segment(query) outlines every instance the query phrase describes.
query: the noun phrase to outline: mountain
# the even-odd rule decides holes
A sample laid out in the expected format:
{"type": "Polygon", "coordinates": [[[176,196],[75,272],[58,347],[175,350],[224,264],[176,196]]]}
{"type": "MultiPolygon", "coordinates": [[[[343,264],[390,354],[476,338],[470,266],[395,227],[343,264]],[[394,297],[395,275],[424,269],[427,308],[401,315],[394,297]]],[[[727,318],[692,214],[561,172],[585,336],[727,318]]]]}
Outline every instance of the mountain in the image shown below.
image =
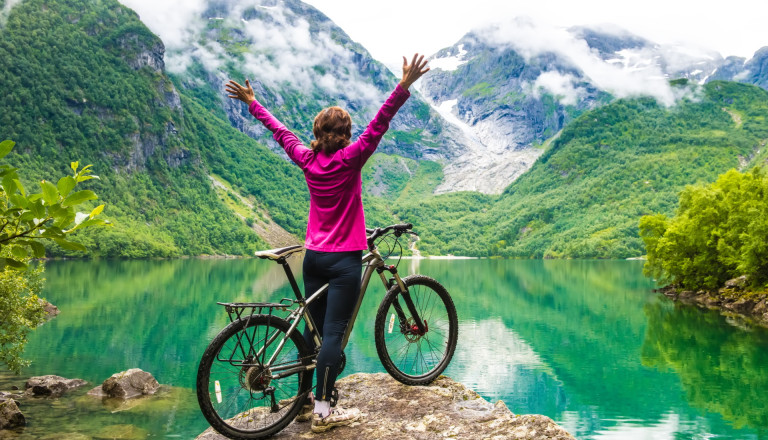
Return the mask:
{"type": "Polygon", "coordinates": [[[473,142],[458,159],[446,165],[444,170],[446,177],[470,171],[475,178],[460,185],[445,182],[438,188],[438,192],[474,190],[486,193],[498,193],[528,169],[543,151],[542,145],[582,112],[608,101],[609,96],[583,81],[576,66],[551,52],[542,53],[527,59],[517,51],[505,45],[492,43],[482,35],[471,32],[453,46],[436,53],[431,60],[432,72],[421,81],[420,90],[446,118],[463,127],[473,142]],[[573,87],[558,88],[571,80],[584,87],[577,93],[573,87]]]}
{"type": "Polygon", "coordinates": [[[583,27],[574,27],[568,30],[574,38],[584,40],[589,48],[598,53],[601,59],[607,63],[620,66],[625,69],[648,70],[652,74],[660,73],[669,80],[683,78],[702,83],[706,81],[722,64],[724,60],[718,52],[701,48],[681,45],[660,45],[632,34],[620,28],[606,27],[602,29],[583,27]]]}
{"type": "Polygon", "coordinates": [[[740,57],[728,57],[724,63],[720,67],[713,75],[713,79],[718,79],[736,81],[755,85],[768,90],[768,46],[762,48],[756,52],[752,58],[748,60],[740,57]]]}
{"type": "Polygon", "coordinates": [[[744,77],[739,79],[739,81],[756,85],[764,89],[768,89],[768,46],[762,48],[755,53],[753,57],[746,63],[744,71],[748,73],[744,77]]]}
{"type": "Polygon", "coordinates": [[[485,186],[458,186],[447,181],[438,187],[438,193],[465,189],[497,194],[532,166],[535,160],[563,127],[587,110],[594,109],[617,98],[652,96],[666,106],[672,106],[681,99],[683,91],[670,87],[669,80],[686,79],[701,84],[717,79],[746,82],[766,88],[768,81],[768,48],[757,52],[749,62],[731,57],[724,59],[718,52],[676,45],[659,45],[621,29],[604,26],[600,28],[574,27],[567,30],[544,28],[526,19],[516,19],[504,25],[494,25],[472,31],[452,46],[436,53],[431,59],[433,72],[422,81],[420,90],[446,119],[462,127],[475,142],[444,168],[446,176],[466,170],[465,162],[474,164],[485,186]]]}
{"type": "MultiPolygon", "coordinates": [[[[198,98],[205,106],[230,121],[232,125],[253,138],[267,143],[272,150],[282,155],[282,150],[271,138],[271,134],[249,114],[242,103],[226,98],[223,85],[231,78],[242,82],[249,77],[261,102],[307,144],[312,138],[311,121],[320,110],[331,105],[338,105],[348,110],[353,118],[353,138],[361,133],[397,84],[398,78],[323,14],[316,9],[298,0],[252,2],[240,1],[209,0],[204,3],[205,7],[185,24],[186,39],[167,50],[169,70],[182,92],[198,98]]],[[[381,152],[418,160],[447,161],[462,149],[461,135],[415,92],[398,114],[379,148],[381,152]]]]}
{"type": "MultiPolygon", "coordinates": [[[[250,78],[266,106],[308,141],[308,123],[322,106],[340,104],[353,111],[358,134],[397,80],[318,11],[295,0],[281,2],[265,0],[258,6],[212,0],[196,11],[190,3],[191,19],[162,38],[149,30],[137,13],[114,0],[0,0],[0,104],[1,138],[18,142],[7,160],[21,169],[25,187],[65,174],[70,161],[92,164],[100,179],[86,183],[107,207],[103,215],[116,225],[79,236],[94,255],[112,257],[167,257],[208,254],[247,254],[256,249],[302,241],[309,196],[300,170],[282,156],[262,127],[248,115],[244,105],[225,97],[221,86],[229,78],[250,78]]],[[[601,33],[553,34],[549,46],[515,46],[513,42],[547,40],[505,34],[506,28],[473,33],[432,61],[434,69],[408,103],[397,116],[385,142],[363,171],[364,197],[368,226],[410,221],[422,236],[416,247],[426,254],[525,257],[622,257],[643,254],[635,223],[640,215],[653,212],[673,213],[678,191],[686,184],[710,180],[727,169],[766,161],[766,91],[754,86],[720,81],[699,85],[700,79],[652,78],[635,64],[612,62],[618,52],[647,48],[647,41],[601,33]]],[[[757,72],[751,81],[761,81],[760,56],[743,64],[757,72]]],[[[72,255],[52,245],[49,255],[72,255]]],[[[739,75],[738,63],[729,58],[732,73],[739,75]]],[[[521,25],[515,32],[534,32],[521,25]]]]}
{"type": "MultiPolygon", "coordinates": [[[[20,168],[26,183],[62,176],[72,160],[92,164],[100,179],[88,184],[107,206],[104,214],[115,226],[79,236],[92,255],[131,257],[165,257],[207,254],[248,254],[255,249],[301,242],[306,222],[308,195],[301,171],[278,153],[268,133],[247,112],[245,106],[224,96],[225,79],[250,77],[260,97],[272,111],[308,141],[310,134],[307,123],[323,105],[342,104],[355,115],[355,130],[359,134],[398,80],[320,13],[299,1],[273,2],[250,8],[231,2],[209,1],[194,23],[198,32],[166,52],[166,44],[148,29],[135,12],[114,0],[27,0],[10,3],[0,0],[0,85],[6,93],[0,107],[2,138],[17,141],[17,148],[6,160],[20,168]]],[[[374,156],[364,174],[367,216],[370,226],[395,223],[389,203],[399,196],[428,195],[442,180],[441,164],[426,159],[446,160],[458,144],[449,126],[415,94],[397,116],[381,147],[384,154],[374,156]]],[[[48,255],[71,255],[53,244],[48,255]]]]}
{"type": "Polygon", "coordinates": [[[527,172],[509,186],[500,196],[483,198],[465,193],[449,194],[425,200],[423,204],[398,207],[396,214],[403,218],[419,218],[424,231],[419,247],[424,253],[443,254],[497,255],[522,258],[622,258],[639,256],[645,252],[636,227],[641,215],[655,213],[674,214],[679,193],[686,185],[711,182],[730,168],[746,169],[759,164],[767,165],[766,144],[768,140],[768,92],[755,86],[730,82],[714,81],[701,86],[682,79],[672,85],[684,97],[674,107],[665,107],[652,98],[623,98],[582,114],[569,124],[527,172]]]}
{"type": "Polygon", "coordinates": [[[735,81],[754,85],[768,90],[768,46],[761,48],[749,59],[731,56],[724,58],[716,51],[677,45],[659,45],[631,34],[620,29],[605,31],[583,27],[575,27],[570,30],[576,38],[581,38],[607,62],[624,64],[629,67],[640,69],[658,66],[665,77],[671,80],[684,78],[702,84],[710,81],[721,80],[735,81]]]}
{"type": "MultiPolygon", "coordinates": [[[[115,225],[79,236],[95,256],[156,257],[209,254],[245,254],[268,245],[248,224],[301,236],[309,198],[299,170],[232,127],[228,120],[215,115],[196,98],[180,92],[164,69],[164,43],[144,26],[136,13],[113,0],[25,0],[12,6],[3,1],[0,40],[0,86],[5,93],[0,103],[1,137],[18,142],[14,152],[5,158],[20,169],[28,187],[37,180],[58,178],[66,173],[71,160],[91,165],[100,178],[87,183],[107,206],[104,213],[115,225]],[[256,208],[250,210],[236,197],[223,195],[212,184],[212,177],[241,191],[256,208]]],[[[60,255],[65,252],[53,246],[48,255],[60,255]]]]}

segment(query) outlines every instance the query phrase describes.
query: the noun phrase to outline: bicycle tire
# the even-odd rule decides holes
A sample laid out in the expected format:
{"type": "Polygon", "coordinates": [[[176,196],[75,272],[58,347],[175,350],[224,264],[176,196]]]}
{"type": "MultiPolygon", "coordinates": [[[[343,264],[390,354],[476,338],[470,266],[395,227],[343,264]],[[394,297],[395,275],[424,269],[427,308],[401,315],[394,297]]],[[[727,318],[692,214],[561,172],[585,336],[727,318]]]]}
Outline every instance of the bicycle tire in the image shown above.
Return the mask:
{"type": "Polygon", "coordinates": [[[426,331],[421,335],[417,334],[413,318],[402,300],[400,307],[407,319],[405,326],[401,321],[394,305],[396,300],[399,304],[402,299],[400,288],[396,285],[389,290],[379,307],[375,321],[375,339],[378,355],[385,369],[393,378],[406,385],[427,385],[437,378],[447,367],[454,354],[458,338],[458,319],[454,303],[446,289],[437,281],[429,277],[421,275],[410,275],[403,279],[419,315],[427,324],[426,331]]]}
{"type": "MultiPolygon", "coordinates": [[[[268,315],[251,315],[234,321],[216,335],[203,354],[199,365],[196,384],[198,401],[204,417],[217,432],[232,439],[252,440],[268,437],[280,431],[294,419],[304,403],[311,388],[313,370],[300,371],[281,378],[272,377],[273,370],[262,367],[272,354],[290,328],[290,323],[281,318],[268,315]],[[264,350],[261,360],[253,356],[268,338],[263,336],[275,334],[279,337],[264,350]],[[278,412],[272,411],[277,402],[278,412]],[[269,387],[275,388],[270,395],[269,387]]],[[[300,332],[294,331],[286,342],[272,366],[286,368],[293,363],[295,367],[311,365],[312,356],[300,332]]]]}

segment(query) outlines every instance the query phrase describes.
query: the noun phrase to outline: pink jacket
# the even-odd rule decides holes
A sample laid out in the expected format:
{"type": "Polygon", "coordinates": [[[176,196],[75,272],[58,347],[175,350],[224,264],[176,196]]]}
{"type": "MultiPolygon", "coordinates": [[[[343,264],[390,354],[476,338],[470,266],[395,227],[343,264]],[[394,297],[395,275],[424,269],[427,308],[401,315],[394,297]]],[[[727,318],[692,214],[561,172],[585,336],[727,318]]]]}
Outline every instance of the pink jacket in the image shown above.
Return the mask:
{"type": "Polygon", "coordinates": [[[316,153],[302,144],[300,140],[257,101],[252,102],[249,107],[250,113],[272,131],[274,139],[283,147],[287,154],[304,172],[310,195],[310,206],[305,245],[307,249],[329,252],[357,251],[367,249],[364,215],[362,201],[362,192],[361,169],[376,149],[382,137],[388,129],[391,120],[411,94],[398,85],[359,138],[348,146],[331,155],[321,152],[316,153]]]}

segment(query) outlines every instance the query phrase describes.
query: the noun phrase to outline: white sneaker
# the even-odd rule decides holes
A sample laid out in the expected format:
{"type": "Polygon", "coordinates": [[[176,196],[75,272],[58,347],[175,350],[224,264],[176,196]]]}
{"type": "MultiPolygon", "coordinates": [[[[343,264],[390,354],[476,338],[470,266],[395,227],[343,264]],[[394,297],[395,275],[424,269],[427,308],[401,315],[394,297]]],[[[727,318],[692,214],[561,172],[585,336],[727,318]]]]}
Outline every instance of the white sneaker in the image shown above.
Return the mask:
{"type": "Polygon", "coordinates": [[[330,414],[326,417],[321,417],[320,414],[313,414],[311,429],[313,433],[321,433],[338,426],[344,426],[349,425],[358,420],[361,416],[360,410],[356,408],[344,409],[338,406],[332,409],[330,414]]]}

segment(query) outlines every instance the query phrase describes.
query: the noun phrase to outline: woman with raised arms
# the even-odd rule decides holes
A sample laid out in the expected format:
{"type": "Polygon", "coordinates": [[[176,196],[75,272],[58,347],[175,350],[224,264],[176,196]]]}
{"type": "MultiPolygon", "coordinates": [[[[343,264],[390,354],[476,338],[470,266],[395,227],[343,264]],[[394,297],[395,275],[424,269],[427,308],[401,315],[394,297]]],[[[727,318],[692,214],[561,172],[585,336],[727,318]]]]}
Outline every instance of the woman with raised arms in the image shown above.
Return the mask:
{"type": "MultiPolygon", "coordinates": [[[[289,130],[259,103],[248,79],[243,86],[231,80],[225,86],[228,96],[248,104],[250,113],[268,128],[292,161],[303,170],[310,195],[310,204],[305,243],[306,253],[303,265],[304,295],[309,295],[328,283],[328,293],[310,306],[310,313],[323,338],[316,365],[316,393],[309,398],[314,401],[311,428],[313,432],[322,432],[337,426],[350,424],[361,416],[358,409],[331,408],[330,402],[342,354],[342,339],[360,292],[362,251],[367,249],[362,193],[361,169],[374,152],[396,113],[409,97],[409,87],[429,70],[423,55],[415,54],[410,63],[403,56],[402,79],[359,138],[351,142],[351,117],[345,110],[336,106],[323,109],[314,117],[313,132],[315,138],[308,148],[289,130]]],[[[304,336],[309,348],[314,349],[314,342],[306,330],[304,336]]]]}

